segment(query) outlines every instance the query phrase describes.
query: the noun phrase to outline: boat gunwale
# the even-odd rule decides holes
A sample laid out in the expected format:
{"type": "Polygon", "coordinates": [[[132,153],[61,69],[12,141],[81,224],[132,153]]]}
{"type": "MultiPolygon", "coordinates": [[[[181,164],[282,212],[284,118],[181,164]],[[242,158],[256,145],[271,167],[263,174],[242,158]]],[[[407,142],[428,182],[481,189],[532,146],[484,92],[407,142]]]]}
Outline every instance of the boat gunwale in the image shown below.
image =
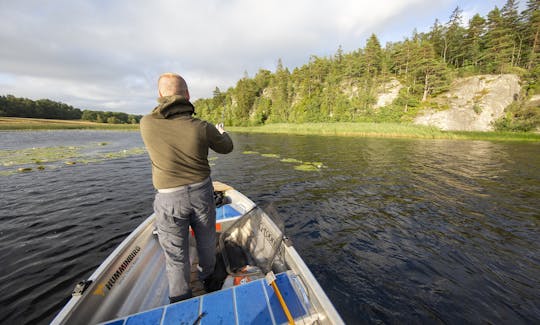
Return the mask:
{"type": "Polygon", "coordinates": [[[155,214],[153,213],[148,217],[119,244],[98,267],[87,279],[86,281],[92,281],[92,282],[81,295],[72,296],[70,299],[62,309],[55,317],[50,324],[52,325],[60,324],[64,321],[74,312],[77,306],[84,297],[84,293],[92,287],[96,281],[94,280],[98,279],[107,272],[107,271],[114,263],[118,258],[141,234],[155,219],[155,214]]]}
{"type": "MultiPolygon", "coordinates": [[[[322,323],[344,324],[339,314],[318,282],[311,271],[305,263],[292,244],[283,241],[278,253],[289,269],[295,273],[302,283],[301,284],[307,294],[309,301],[322,319],[322,323]]],[[[111,267],[126,250],[135,243],[146,229],[151,226],[155,219],[155,215],[153,212],[125,238],[108,256],[88,278],[87,281],[93,281],[80,296],[73,295],[51,322],[52,325],[62,324],[71,319],[84,298],[86,291],[91,291],[99,278],[106,274],[111,267]]],[[[236,205],[245,210],[241,216],[218,220],[215,223],[224,223],[223,231],[235,222],[249,211],[258,206],[253,201],[242,193],[232,187],[228,187],[224,192],[229,196],[236,197],[241,203],[233,201],[231,205],[236,205]]]]}

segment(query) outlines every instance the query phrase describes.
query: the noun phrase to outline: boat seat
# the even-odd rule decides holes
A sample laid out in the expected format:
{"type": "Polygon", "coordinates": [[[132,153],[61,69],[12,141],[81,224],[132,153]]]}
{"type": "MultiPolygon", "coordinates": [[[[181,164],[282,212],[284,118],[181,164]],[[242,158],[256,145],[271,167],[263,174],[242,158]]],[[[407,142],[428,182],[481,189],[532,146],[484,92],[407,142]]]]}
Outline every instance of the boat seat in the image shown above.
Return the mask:
{"type": "MultiPolygon", "coordinates": [[[[154,324],[158,325],[181,324],[195,324],[198,320],[200,325],[209,324],[284,324],[288,322],[277,297],[271,286],[267,285],[266,280],[262,278],[248,283],[161,307],[122,318],[102,323],[108,325],[119,325],[154,324]]],[[[293,286],[292,282],[293,273],[289,271],[276,275],[276,283],[287,306],[293,318],[298,319],[306,317],[308,312],[302,303],[293,286]]]]}

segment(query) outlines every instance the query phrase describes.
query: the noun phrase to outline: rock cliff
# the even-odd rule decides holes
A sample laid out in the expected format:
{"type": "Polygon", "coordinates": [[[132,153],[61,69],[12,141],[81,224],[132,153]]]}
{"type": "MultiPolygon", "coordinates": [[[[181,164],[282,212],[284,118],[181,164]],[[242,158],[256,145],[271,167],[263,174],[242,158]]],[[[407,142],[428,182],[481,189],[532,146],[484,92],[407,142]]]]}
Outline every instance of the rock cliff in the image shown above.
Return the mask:
{"type": "Polygon", "coordinates": [[[521,90],[520,81],[517,75],[506,74],[504,75],[482,75],[458,79],[452,85],[449,91],[435,98],[433,102],[437,103],[443,107],[449,107],[445,110],[428,109],[415,119],[416,124],[436,126],[444,130],[479,131],[489,131],[493,130],[492,122],[504,115],[504,109],[515,100],[516,100],[521,90]]]}

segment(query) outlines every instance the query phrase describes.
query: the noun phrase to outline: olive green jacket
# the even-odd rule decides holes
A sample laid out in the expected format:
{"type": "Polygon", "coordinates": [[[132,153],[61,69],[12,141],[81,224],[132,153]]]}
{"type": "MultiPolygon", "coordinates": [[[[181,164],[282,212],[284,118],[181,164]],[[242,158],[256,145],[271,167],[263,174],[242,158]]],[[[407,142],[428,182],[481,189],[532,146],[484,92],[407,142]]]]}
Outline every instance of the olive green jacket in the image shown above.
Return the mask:
{"type": "Polygon", "coordinates": [[[193,117],[194,107],[189,101],[179,95],[158,98],[159,105],[149,114],[143,117],[140,122],[141,135],[150,157],[152,164],[152,176],[154,187],[158,189],[172,188],[184,185],[200,182],[210,176],[210,167],[208,161],[208,148],[218,153],[224,154],[229,153],[233,150],[233,142],[227,133],[220,134],[216,127],[210,123],[193,117]]]}

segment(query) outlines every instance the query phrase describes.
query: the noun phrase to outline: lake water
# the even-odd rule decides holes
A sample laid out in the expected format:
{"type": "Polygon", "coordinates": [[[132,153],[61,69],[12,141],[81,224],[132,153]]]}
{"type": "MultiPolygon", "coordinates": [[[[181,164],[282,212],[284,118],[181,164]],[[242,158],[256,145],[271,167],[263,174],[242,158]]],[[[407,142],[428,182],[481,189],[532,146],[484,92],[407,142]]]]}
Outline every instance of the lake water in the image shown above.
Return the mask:
{"type": "MultiPolygon", "coordinates": [[[[212,154],[213,178],[230,184],[258,203],[273,202],[285,220],[287,234],[347,323],[540,323],[540,145],[535,143],[468,141],[375,139],[336,137],[234,134],[235,151],[228,155],[212,154]],[[310,162],[308,170],[299,170],[300,162],[310,162]]],[[[153,193],[149,160],[141,150],[143,145],[138,132],[76,131],[43,131],[39,132],[0,132],[0,324],[47,324],[66,302],[75,284],[88,277],[113,249],[152,212],[153,193]],[[42,159],[34,157],[48,150],[50,154],[42,159]],[[15,170],[26,167],[33,169],[23,174],[15,170]]]]}

